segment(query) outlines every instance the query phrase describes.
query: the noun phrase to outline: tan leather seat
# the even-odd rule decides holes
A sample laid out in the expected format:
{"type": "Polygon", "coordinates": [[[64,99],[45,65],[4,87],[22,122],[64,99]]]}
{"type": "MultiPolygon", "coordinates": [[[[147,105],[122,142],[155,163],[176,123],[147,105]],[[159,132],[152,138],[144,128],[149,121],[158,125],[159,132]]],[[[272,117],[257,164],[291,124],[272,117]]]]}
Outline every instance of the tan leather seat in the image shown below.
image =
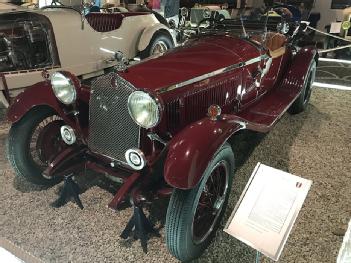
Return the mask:
{"type": "Polygon", "coordinates": [[[286,50],[285,45],[287,41],[287,39],[285,35],[279,33],[271,32],[267,32],[266,38],[264,42],[263,38],[263,35],[255,35],[251,37],[252,40],[257,42],[263,45],[268,49],[270,54],[272,58],[275,58],[281,56],[285,53],[286,50]]]}
{"type": "Polygon", "coordinates": [[[266,38],[265,44],[267,48],[271,51],[274,51],[284,46],[287,40],[285,35],[278,33],[268,32],[266,38]]]}
{"type": "Polygon", "coordinates": [[[138,12],[116,13],[92,13],[94,12],[87,14],[85,17],[90,26],[96,31],[99,32],[108,32],[119,29],[121,26],[124,18],[127,17],[133,16],[148,15],[148,13],[142,12],[138,12]]]}
{"type": "Polygon", "coordinates": [[[85,16],[85,17],[87,21],[94,30],[98,32],[107,32],[111,31],[116,30],[120,27],[124,18],[124,15],[120,13],[90,13],[85,16]]]}

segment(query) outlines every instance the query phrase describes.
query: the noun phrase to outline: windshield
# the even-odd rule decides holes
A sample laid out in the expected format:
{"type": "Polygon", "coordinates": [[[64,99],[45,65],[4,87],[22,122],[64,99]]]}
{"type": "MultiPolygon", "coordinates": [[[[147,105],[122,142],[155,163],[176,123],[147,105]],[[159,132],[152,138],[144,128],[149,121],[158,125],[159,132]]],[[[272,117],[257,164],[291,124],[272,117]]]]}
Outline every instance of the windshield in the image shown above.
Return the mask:
{"type": "Polygon", "coordinates": [[[51,39],[51,26],[44,16],[23,12],[21,13],[9,13],[0,15],[0,72],[4,72],[21,70],[25,70],[43,68],[50,66],[54,66],[58,64],[57,54],[53,51],[53,47],[51,39]]]}

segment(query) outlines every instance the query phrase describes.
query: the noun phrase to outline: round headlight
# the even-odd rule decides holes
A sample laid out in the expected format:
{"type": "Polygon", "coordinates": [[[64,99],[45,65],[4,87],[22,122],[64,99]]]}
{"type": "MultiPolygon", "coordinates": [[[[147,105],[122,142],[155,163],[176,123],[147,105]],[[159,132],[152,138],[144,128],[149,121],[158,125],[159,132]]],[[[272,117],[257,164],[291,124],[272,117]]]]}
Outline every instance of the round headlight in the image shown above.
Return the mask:
{"type": "Polygon", "coordinates": [[[72,104],[76,99],[77,94],[76,93],[76,89],[71,78],[67,76],[62,72],[54,72],[51,78],[51,85],[55,95],[59,101],[60,100],[63,103],[69,105],[67,104],[72,104]]]}
{"type": "Polygon", "coordinates": [[[184,7],[180,9],[181,16],[186,17],[188,16],[188,9],[185,7],[184,7]]]}
{"type": "Polygon", "coordinates": [[[160,119],[160,110],[159,105],[149,94],[142,91],[135,91],[129,96],[128,101],[128,108],[130,115],[135,122],[142,127],[147,129],[150,128],[155,127],[158,123],[160,119]]]}

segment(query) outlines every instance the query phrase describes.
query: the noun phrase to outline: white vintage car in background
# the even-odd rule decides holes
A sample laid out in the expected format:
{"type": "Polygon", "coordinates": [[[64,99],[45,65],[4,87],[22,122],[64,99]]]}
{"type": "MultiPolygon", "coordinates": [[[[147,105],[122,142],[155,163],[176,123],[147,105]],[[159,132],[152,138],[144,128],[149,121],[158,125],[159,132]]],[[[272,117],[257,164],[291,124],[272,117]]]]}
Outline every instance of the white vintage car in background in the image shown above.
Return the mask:
{"type": "Polygon", "coordinates": [[[0,102],[7,107],[11,99],[25,88],[43,80],[43,72],[66,70],[71,72],[83,80],[100,75],[117,64],[114,54],[122,52],[126,59],[144,58],[154,54],[162,53],[174,46],[175,38],[171,30],[151,13],[139,12],[91,13],[84,16],[77,10],[67,7],[56,7],[52,6],[37,10],[33,10],[21,8],[11,8],[11,5],[3,5],[0,9],[0,102]]]}
{"type": "Polygon", "coordinates": [[[228,10],[224,9],[226,7],[223,7],[219,5],[196,5],[196,6],[190,9],[190,13],[189,17],[190,23],[192,27],[197,27],[201,21],[202,21],[207,18],[212,18],[216,17],[219,20],[227,19],[231,19],[231,16],[228,10]]]}

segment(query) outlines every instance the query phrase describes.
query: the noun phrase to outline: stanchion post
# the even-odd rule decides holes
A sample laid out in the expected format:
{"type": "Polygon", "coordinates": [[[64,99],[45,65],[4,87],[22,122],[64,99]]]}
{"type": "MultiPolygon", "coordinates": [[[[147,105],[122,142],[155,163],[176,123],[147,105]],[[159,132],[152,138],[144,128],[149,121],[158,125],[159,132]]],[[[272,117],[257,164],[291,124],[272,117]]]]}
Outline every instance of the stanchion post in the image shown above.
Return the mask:
{"type": "Polygon", "coordinates": [[[260,263],[261,259],[260,261],[261,257],[261,253],[257,250],[256,251],[256,259],[255,263],[260,263]]]}

